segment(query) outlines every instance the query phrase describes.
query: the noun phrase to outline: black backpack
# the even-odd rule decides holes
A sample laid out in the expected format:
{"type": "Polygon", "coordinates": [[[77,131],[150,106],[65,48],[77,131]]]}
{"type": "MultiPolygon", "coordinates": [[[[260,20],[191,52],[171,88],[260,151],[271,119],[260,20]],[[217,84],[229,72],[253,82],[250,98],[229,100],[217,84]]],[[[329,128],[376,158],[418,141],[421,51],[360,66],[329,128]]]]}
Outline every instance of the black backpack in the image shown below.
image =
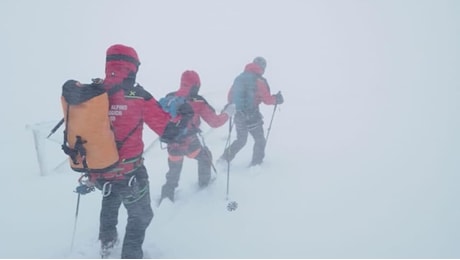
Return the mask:
{"type": "Polygon", "coordinates": [[[164,97],[160,99],[158,103],[159,103],[163,110],[171,115],[171,121],[167,125],[162,136],[160,137],[160,141],[168,144],[181,142],[185,137],[189,135],[188,123],[192,118],[194,114],[193,109],[185,97],[176,96],[174,92],[168,94],[164,97]]]}

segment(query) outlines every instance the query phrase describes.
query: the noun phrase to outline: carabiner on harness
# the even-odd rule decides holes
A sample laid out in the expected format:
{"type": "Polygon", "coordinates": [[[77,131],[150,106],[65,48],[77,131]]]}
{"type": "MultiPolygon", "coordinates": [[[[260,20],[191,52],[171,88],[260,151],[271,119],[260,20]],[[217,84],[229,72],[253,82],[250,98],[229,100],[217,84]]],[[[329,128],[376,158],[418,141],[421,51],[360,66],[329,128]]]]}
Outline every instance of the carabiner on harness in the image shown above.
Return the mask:
{"type": "Polygon", "coordinates": [[[112,186],[111,182],[105,182],[103,185],[102,189],[102,193],[103,197],[108,197],[111,193],[112,186]]]}
{"type": "Polygon", "coordinates": [[[128,182],[128,187],[132,187],[133,182],[136,182],[137,181],[135,175],[134,175],[132,176],[131,176],[128,182]]]}

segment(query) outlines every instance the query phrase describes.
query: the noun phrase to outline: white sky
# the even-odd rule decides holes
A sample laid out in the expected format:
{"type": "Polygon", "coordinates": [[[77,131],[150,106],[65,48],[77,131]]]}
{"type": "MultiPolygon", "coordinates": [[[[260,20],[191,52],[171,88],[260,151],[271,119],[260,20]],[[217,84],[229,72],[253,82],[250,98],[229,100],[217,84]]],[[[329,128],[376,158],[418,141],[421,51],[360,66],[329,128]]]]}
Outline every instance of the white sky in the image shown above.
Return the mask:
{"type": "MultiPolygon", "coordinates": [[[[199,72],[202,82],[201,92],[216,109],[224,107],[227,90],[234,78],[253,57],[263,55],[268,61],[266,75],[273,92],[282,91],[286,101],[276,115],[267,150],[267,163],[260,169],[249,171],[244,168],[250,157],[251,141],[236,161],[233,169],[231,195],[241,205],[235,213],[225,211],[225,173],[220,174],[213,188],[167,208],[154,209],[156,216],[149,228],[144,249],[150,257],[178,258],[460,258],[459,158],[460,102],[460,2],[455,0],[351,1],[241,1],[116,1],[2,0],[0,4],[0,47],[3,51],[1,69],[3,77],[1,111],[0,150],[4,184],[0,192],[4,209],[0,215],[0,258],[97,258],[97,235],[100,194],[94,193],[82,198],[74,250],[69,252],[73,226],[76,197],[73,191],[78,175],[63,167],[45,177],[40,177],[32,133],[24,126],[51,121],[51,126],[63,116],[59,101],[62,83],[71,78],[86,82],[95,77],[103,77],[105,51],[110,44],[121,43],[136,47],[142,63],[137,80],[157,98],[177,88],[182,71],[190,68],[199,72]]],[[[152,198],[158,196],[166,170],[166,152],[155,146],[145,157],[152,182],[152,198]]],[[[225,126],[208,133],[207,141],[217,159],[223,149],[227,130],[225,126]]],[[[196,179],[196,165],[190,161],[182,172],[181,193],[189,194],[196,179]]],[[[46,141],[45,156],[51,161],[47,168],[63,159],[58,143],[46,141]]],[[[273,107],[263,107],[267,128],[273,107]]],[[[146,145],[156,137],[147,132],[146,145]]],[[[124,230],[124,220],[120,219],[120,233],[124,230]]]]}

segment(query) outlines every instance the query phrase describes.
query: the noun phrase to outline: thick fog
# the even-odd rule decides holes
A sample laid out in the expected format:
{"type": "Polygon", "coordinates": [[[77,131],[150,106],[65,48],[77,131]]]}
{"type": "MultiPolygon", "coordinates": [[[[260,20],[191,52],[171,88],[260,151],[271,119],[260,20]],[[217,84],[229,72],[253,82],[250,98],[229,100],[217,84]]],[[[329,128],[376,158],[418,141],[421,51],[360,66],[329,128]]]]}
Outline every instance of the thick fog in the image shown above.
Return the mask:
{"type": "MultiPolygon", "coordinates": [[[[286,101],[275,112],[264,165],[247,170],[252,148],[251,140],[231,165],[230,195],[240,206],[234,213],[226,210],[226,171],[219,169],[216,181],[209,189],[199,193],[193,191],[197,176],[195,162],[188,160],[184,166],[180,189],[183,200],[165,207],[154,208],[155,217],[148,230],[144,247],[147,257],[156,258],[460,258],[459,158],[460,148],[460,2],[453,0],[360,1],[356,0],[289,1],[122,1],[118,0],[52,1],[5,0],[0,2],[0,46],[3,51],[1,119],[0,143],[3,183],[0,192],[3,208],[0,218],[0,258],[98,258],[98,223],[101,195],[97,192],[82,197],[73,250],[69,248],[73,233],[76,197],[74,190],[79,174],[68,169],[59,145],[62,128],[49,140],[45,139],[50,129],[63,116],[60,103],[61,87],[68,78],[86,82],[95,77],[104,77],[105,51],[111,44],[120,43],[135,47],[141,60],[137,81],[158,98],[178,88],[181,73],[190,68],[200,73],[202,85],[200,92],[218,112],[225,105],[227,92],[233,80],[255,56],[264,56],[268,63],[265,74],[273,93],[281,90],[286,101]],[[46,168],[52,169],[42,177],[36,153],[48,158],[46,168]],[[32,128],[41,140],[41,148],[36,149],[32,128]]],[[[167,154],[156,142],[144,155],[151,180],[152,200],[158,198],[167,168],[167,154]]],[[[206,140],[216,158],[222,153],[228,133],[228,125],[212,130],[203,122],[206,140]]],[[[274,111],[272,106],[262,106],[266,131],[274,111]]],[[[146,147],[157,137],[146,128],[146,147]]],[[[120,215],[119,232],[123,235],[126,213],[120,215]]]]}

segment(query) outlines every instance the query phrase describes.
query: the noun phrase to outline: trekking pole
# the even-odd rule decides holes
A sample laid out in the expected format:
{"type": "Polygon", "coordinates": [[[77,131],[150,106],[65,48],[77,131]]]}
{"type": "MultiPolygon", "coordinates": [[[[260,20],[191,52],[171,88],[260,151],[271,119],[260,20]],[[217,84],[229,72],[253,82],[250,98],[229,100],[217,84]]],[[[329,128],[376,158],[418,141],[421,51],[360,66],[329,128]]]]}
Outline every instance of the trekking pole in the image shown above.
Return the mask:
{"type": "Polygon", "coordinates": [[[80,195],[81,197],[80,193],[78,193],[77,200],[76,210],[75,215],[74,225],[72,238],[71,243],[71,252],[73,249],[74,241],[76,230],[78,216],[80,200],[80,195]]]}
{"type": "MultiPolygon", "coordinates": [[[[227,180],[226,195],[226,199],[228,202],[229,198],[229,190],[230,172],[230,160],[227,159],[227,180]]],[[[230,146],[231,134],[233,126],[232,117],[229,120],[229,132],[224,153],[230,146]]]]}
{"type": "Polygon", "coordinates": [[[225,152],[225,150],[229,147],[230,143],[231,133],[233,127],[232,118],[231,116],[229,119],[229,132],[226,142],[224,149],[224,154],[225,152]]]}
{"type": "MultiPolygon", "coordinates": [[[[229,201],[229,189],[230,173],[230,160],[227,160],[227,186],[226,201],[228,201],[227,208],[228,211],[233,211],[237,209],[238,207],[238,203],[235,201],[229,201]]],[[[232,118],[230,118],[229,123],[229,133],[227,141],[227,148],[230,148],[230,143],[232,128],[233,127],[232,118]]]]}
{"type": "Polygon", "coordinates": [[[64,122],[64,118],[62,118],[51,131],[49,135],[46,137],[48,138],[57,131],[57,130],[64,122]]]}
{"type": "Polygon", "coordinates": [[[267,144],[268,140],[268,139],[272,125],[274,117],[278,104],[275,104],[271,119],[269,126],[267,130],[267,135],[265,139],[266,139],[265,145],[267,144]]]}
{"type": "Polygon", "coordinates": [[[74,225],[72,238],[71,245],[71,252],[73,249],[74,241],[76,230],[78,215],[79,211],[80,197],[82,194],[86,194],[92,191],[94,191],[94,186],[87,186],[88,181],[89,181],[89,172],[86,163],[86,159],[83,159],[83,166],[84,164],[86,171],[87,169],[86,174],[82,175],[81,176],[78,180],[80,186],[77,187],[75,192],[78,194],[76,207],[74,225]],[[83,180],[84,177],[88,178],[88,180],[83,180]],[[85,187],[84,190],[80,189],[81,187],[85,187]]]}

